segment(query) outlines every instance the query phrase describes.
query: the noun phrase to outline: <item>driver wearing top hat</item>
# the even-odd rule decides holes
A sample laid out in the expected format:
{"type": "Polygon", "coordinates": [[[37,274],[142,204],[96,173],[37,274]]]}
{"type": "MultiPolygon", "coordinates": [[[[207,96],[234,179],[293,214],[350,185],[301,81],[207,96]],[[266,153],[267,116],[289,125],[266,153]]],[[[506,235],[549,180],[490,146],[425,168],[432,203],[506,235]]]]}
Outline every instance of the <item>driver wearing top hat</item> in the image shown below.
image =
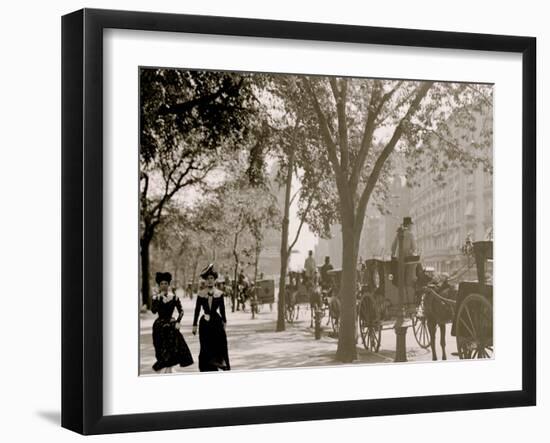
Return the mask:
{"type": "MultiPolygon", "coordinates": [[[[403,233],[403,240],[402,244],[403,250],[403,255],[405,259],[416,254],[417,249],[415,237],[411,230],[413,223],[411,217],[408,216],[403,218],[403,223],[398,229],[391,248],[392,258],[396,258],[399,257],[399,235],[400,229],[403,233]]],[[[405,286],[413,286],[415,279],[415,274],[416,264],[405,264],[405,286]]]]}

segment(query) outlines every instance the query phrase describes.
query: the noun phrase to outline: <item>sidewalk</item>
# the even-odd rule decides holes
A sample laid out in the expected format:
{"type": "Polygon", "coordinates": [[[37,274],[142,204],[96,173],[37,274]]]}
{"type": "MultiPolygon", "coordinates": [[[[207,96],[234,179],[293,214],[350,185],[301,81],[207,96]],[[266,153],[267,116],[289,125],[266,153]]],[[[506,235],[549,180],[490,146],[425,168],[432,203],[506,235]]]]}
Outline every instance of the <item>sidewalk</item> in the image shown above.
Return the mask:
{"type": "MultiPolygon", "coordinates": [[[[242,370],[343,365],[334,359],[337,345],[337,340],[329,336],[330,326],[322,325],[322,338],[315,341],[313,328],[309,328],[310,323],[309,310],[300,309],[300,320],[286,326],[286,331],[275,333],[277,312],[275,304],[271,313],[268,305],[264,305],[254,320],[249,312],[231,312],[230,307],[227,313],[227,331],[229,354],[232,370],[242,370]]],[[[152,325],[156,317],[151,311],[140,315],[140,375],[155,374],[152,368],[155,359],[152,341],[152,325]]],[[[180,297],[184,308],[184,314],[181,330],[195,360],[194,364],[186,368],[174,367],[174,372],[198,372],[199,338],[191,333],[194,302],[180,297]]],[[[393,352],[375,354],[365,351],[361,344],[357,344],[358,359],[351,364],[380,363],[393,361],[393,352]]]]}

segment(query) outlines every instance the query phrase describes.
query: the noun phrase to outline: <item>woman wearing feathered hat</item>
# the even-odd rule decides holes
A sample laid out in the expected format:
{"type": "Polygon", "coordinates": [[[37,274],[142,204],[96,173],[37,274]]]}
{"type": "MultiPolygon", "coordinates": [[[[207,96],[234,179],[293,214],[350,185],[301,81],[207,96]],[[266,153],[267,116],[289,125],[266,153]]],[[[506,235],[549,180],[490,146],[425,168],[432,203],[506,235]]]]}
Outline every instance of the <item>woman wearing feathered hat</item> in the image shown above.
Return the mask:
{"type": "Polygon", "coordinates": [[[155,350],[156,361],[152,367],[156,371],[172,372],[172,367],[179,364],[181,367],[190,366],[193,362],[193,358],[183,336],[179,330],[181,320],[183,316],[183,311],[181,303],[175,293],[169,295],[168,290],[169,290],[172,277],[170,273],[166,272],[165,273],[157,272],[155,278],[156,282],[159,286],[159,294],[153,297],[151,311],[159,314],[153,325],[153,342],[155,350]],[[175,309],[178,311],[178,316],[175,321],[172,316],[175,309]]]}
{"type": "Polygon", "coordinates": [[[206,282],[206,287],[199,292],[197,297],[193,323],[193,334],[196,334],[198,326],[200,346],[199,363],[199,370],[202,372],[209,371],[230,370],[230,366],[228,354],[227,339],[225,331],[226,317],[223,292],[215,287],[215,283],[218,277],[217,273],[214,269],[213,264],[210,264],[201,272],[200,277],[206,282]],[[203,310],[203,314],[199,320],[201,309],[203,310]]]}

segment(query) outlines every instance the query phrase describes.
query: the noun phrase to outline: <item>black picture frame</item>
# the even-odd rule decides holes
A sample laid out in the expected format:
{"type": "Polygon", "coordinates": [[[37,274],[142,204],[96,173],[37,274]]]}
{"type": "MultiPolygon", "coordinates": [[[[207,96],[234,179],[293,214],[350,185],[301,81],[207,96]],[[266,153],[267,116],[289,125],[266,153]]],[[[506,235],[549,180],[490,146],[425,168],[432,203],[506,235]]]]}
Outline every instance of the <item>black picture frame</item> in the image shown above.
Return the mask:
{"type": "Polygon", "coordinates": [[[140,12],[83,9],[64,16],[62,20],[62,426],[82,434],[95,434],[297,421],[525,406],[536,405],[536,103],[536,38],[526,37],[368,27],[358,26],[140,12]],[[103,283],[103,149],[102,145],[103,129],[103,30],[110,28],[136,30],[311,40],[330,42],[341,42],[518,53],[522,55],[522,89],[523,227],[522,312],[517,314],[522,318],[522,389],[515,391],[397,398],[245,407],[107,416],[103,412],[103,313],[102,291],[103,283]]]}

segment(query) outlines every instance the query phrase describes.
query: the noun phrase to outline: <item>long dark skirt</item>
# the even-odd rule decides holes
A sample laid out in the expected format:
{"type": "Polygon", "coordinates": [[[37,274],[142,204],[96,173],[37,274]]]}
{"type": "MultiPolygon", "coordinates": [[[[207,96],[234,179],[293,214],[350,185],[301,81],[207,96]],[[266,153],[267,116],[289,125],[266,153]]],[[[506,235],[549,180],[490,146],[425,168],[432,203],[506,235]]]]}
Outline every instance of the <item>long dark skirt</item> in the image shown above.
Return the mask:
{"type": "Polygon", "coordinates": [[[199,324],[199,339],[200,343],[199,368],[200,372],[224,370],[230,370],[230,364],[228,354],[227,339],[221,318],[218,314],[213,314],[208,322],[202,315],[199,324]]]}
{"type": "Polygon", "coordinates": [[[190,351],[180,331],[176,329],[173,322],[163,319],[157,318],[153,325],[153,342],[155,350],[155,355],[157,360],[153,366],[153,370],[158,371],[167,367],[171,367],[179,364],[182,368],[193,364],[193,359],[190,351]]]}

